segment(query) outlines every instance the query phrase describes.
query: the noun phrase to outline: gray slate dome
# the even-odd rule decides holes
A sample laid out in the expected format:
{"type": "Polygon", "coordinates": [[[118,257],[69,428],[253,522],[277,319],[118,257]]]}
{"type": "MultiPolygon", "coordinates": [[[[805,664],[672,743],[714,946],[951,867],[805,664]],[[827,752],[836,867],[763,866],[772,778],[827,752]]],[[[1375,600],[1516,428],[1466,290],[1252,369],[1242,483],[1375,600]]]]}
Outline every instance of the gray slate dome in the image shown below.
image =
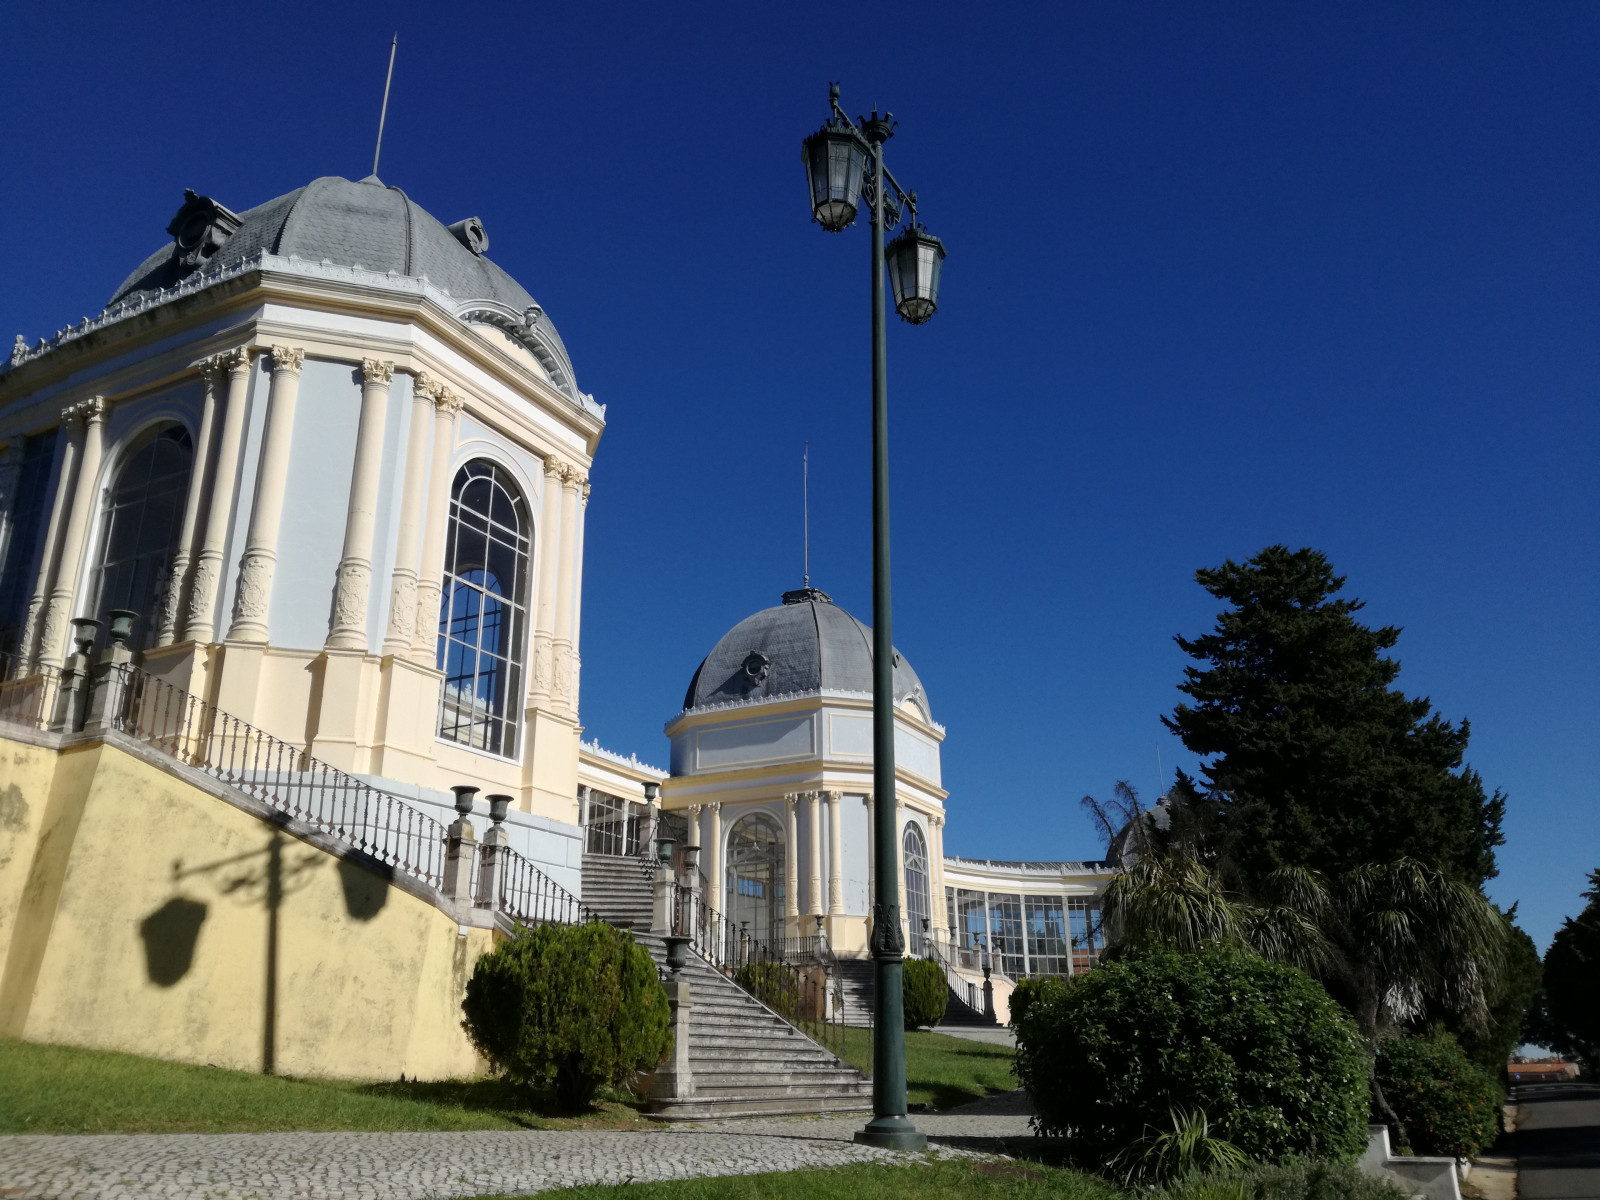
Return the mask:
{"type": "Polygon", "coordinates": [[[237,214],[191,192],[168,231],[175,239],[148,257],[119,287],[109,303],[170,287],[195,270],[211,271],[228,268],[264,251],[271,254],[426,279],[461,302],[486,301],[521,314],[535,310],[538,332],[553,345],[571,378],[570,360],[560,339],[529,293],[500,267],[483,255],[489,239],[475,218],[448,228],[410,199],[401,189],[384,185],[374,175],[358,182],[332,176],[319,178],[300,188],[237,214]],[[195,231],[209,224],[202,246],[184,247],[186,221],[195,231]]]}
{"type": "MultiPolygon", "coordinates": [[[[782,605],[757,612],[732,628],[704,660],[691,681],[683,703],[685,709],[738,700],[762,699],[821,689],[870,693],[873,685],[872,631],[816,588],[784,593],[782,605]]],[[[897,650],[894,673],[894,701],[897,706],[909,696],[915,696],[925,712],[931,715],[925,691],[915,671],[897,650]]]]}

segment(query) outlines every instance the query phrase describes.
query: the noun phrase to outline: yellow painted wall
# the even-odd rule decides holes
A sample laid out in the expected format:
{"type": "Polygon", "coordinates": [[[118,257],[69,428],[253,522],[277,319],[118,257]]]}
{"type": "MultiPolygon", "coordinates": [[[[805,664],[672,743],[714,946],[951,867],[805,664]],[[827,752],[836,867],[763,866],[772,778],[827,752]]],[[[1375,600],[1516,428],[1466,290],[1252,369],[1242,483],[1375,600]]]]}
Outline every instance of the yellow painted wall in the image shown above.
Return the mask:
{"type": "Polygon", "coordinates": [[[483,1069],[460,1027],[460,999],[476,957],[491,946],[491,931],[473,928],[463,937],[454,919],[366,868],[326,853],[114,746],[92,742],[58,752],[0,739],[8,772],[0,782],[0,1019],[0,1031],[34,1040],[109,1048],[177,1060],[294,1074],[380,1078],[469,1076],[483,1069]]]}

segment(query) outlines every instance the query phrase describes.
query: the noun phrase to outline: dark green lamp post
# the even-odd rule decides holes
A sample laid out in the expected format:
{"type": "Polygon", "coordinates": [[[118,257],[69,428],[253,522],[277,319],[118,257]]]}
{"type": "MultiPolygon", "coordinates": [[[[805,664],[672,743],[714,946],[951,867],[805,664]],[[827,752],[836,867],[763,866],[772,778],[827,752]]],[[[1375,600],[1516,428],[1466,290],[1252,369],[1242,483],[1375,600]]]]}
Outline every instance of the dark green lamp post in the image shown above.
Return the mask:
{"type": "Polygon", "coordinates": [[[899,861],[894,750],[893,651],[890,585],[885,264],[890,272],[897,312],[911,324],[922,324],[936,312],[944,247],[916,222],[916,194],[903,190],[884,165],[883,145],[893,134],[894,121],[888,112],[852,122],[839,105],[839,87],[830,83],[831,119],[802,143],[814,218],[827,232],[838,232],[853,223],[863,199],[868,203],[871,229],[873,630],[874,874],[871,946],[873,956],[875,1025],[872,1121],[854,1136],[857,1142],[896,1150],[921,1150],[927,1141],[907,1117],[902,977],[905,948],[900,916],[899,861]],[[910,215],[909,226],[885,248],[886,234],[899,225],[903,213],[910,215]]]}

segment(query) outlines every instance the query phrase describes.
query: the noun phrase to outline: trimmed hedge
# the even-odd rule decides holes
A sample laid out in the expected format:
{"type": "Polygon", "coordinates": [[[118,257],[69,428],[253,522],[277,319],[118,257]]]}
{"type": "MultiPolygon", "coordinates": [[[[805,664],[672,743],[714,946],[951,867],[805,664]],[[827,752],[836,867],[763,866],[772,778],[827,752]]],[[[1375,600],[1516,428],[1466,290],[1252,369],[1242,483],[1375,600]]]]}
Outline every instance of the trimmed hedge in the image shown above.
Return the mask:
{"type": "Polygon", "coordinates": [[[1033,1101],[1039,1133],[1065,1139],[1072,1159],[1092,1169],[1169,1119],[1174,1109],[1204,1112],[1215,1135],[1233,1143],[1253,1161],[1275,1163],[1297,1158],[1352,1160],[1366,1145],[1368,1098],[1366,1057],[1354,1025],[1321,986],[1299,971],[1216,945],[1192,954],[1157,952],[1131,954],[1074,980],[1070,986],[1034,989],[1014,1017],[1017,1039],[1016,1073],[1033,1101]]]}
{"type": "Polygon", "coordinates": [[[1058,977],[1052,976],[1041,976],[1037,977],[1026,977],[1018,981],[1011,995],[1009,1003],[1010,1024],[1015,1027],[1036,998],[1048,994],[1053,994],[1069,986],[1077,976],[1058,977]]]}
{"type": "Polygon", "coordinates": [[[1377,1078],[1391,1107],[1404,1123],[1415,1150],[1420,1154],[1473,1158],[1494,1141],[1498,1132],[1501,1101],[1498,1085],[1492,1075],[1471,1062],[1455,1038],[1440,1027],[1423,1036],[1405,1036],[1382,1043],[1377,1056],[1377,1078]]]}
{"type": "Polygon", "coordinates": [[[942,1018],[946,1010],[948,999],[948,985],[944,968],[935,962],[918,959],[906,959],[903,965],[903,1012],[905,1029],[909,1030],[924,1026],[936,1025],[942,1018]]]}
{"type": "Polygon", "coordinates": [[[582,926],[541,925],[520,934],[480,957],[465,990],[463,1026],[476,1049],[511,1080],[536,1090],[552,1090],[558,1105],[574,1110],[588,1105],[601,1086],[618,1086],[638,1071],[654,1069],[673,1046],[667,997],[648,950],[634,943],[632,934],[596,921],[582,926]]]}

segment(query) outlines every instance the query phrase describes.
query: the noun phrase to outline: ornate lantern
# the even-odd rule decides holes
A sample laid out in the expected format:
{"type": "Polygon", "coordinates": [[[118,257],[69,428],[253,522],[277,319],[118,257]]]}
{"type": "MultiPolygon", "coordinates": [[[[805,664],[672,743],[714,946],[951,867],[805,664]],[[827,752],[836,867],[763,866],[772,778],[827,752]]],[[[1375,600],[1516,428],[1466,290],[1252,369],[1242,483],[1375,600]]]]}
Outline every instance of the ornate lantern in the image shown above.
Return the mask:
{"type": "Polygon", "coordinates": [[[817,132],[804,139],[802,157],[805,165],[815,221],[828,232],[838,232],[852,224],[857,213],[864,171],[866,150],[859,136],[845,124],[831,119],[817,132]]]}
{"type": "Polygon", "coordinates": [[[904,320],[914,325],[923,324],[936,313],[943,260],[947,256],[942,241],[914,221],[885,247],[885,252],[896,309],[904,320]]]}

